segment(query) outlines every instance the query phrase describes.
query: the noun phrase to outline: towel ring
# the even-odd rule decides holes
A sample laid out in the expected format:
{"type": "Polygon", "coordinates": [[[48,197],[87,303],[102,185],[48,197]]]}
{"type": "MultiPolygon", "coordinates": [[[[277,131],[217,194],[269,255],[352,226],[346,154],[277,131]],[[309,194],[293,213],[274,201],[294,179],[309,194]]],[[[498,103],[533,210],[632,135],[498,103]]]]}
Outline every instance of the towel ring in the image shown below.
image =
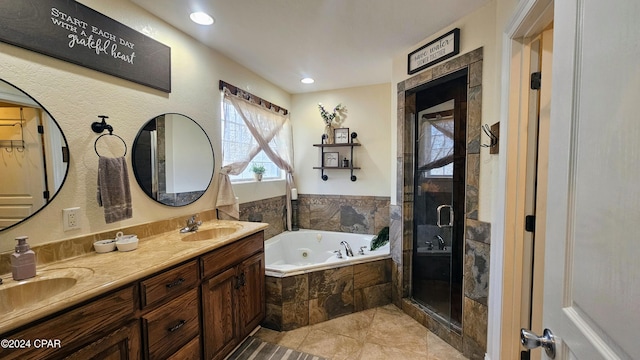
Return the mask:
{"type": "Polygon", "coordinates": [[[115,134],[109,133],[110,134],[105,134],[101,135],[95,140],[94,145],[94,149],[96,153],[99,157],[101,156],[98,151],[97,148],[97,144],[100,139],[101,138],[105,136],[114,136],[121,140],[124,145],[125,149],[123,156],[126,156],[127,152],[127,145],[123,138],[115,134]]]}

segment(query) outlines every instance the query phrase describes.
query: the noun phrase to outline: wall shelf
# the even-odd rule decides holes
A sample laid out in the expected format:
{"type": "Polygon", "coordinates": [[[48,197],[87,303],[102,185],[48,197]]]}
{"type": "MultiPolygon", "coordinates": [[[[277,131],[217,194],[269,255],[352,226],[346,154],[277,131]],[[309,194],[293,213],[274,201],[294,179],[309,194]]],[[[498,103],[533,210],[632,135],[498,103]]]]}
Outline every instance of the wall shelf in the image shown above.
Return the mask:
{"type": "MultiPolygon", "coordinates": [[[[362,145],[353,141],[357,138],[357,133],[352,132],[350,136],[350,143],[327,144],[323,143],[317,144],[312,145],[321,149],[321,166],[312,167],[314,169],[321,170],[321,178],[324,182],[328,180],[328,176],[325,172],[325,170],[350,170],[350,181],[356,181],[357,177],[353,173],[354,170],[358,170],[362,168],[353,165],[353,150],[354,148],[362,145]],[[349,166],[340,166],[342,163],[338,157],[338,166],[329,166],[325,166],[324,161],[325,157],[325,153],[330,153],[324,149],[339,148],[344,148],[346,147],[350,148],[350,155],[348,159],[349,163],[349,166]]],[[[322,136],[322,141],[326,140],[325,139],[325,135],[322,136]]]]}

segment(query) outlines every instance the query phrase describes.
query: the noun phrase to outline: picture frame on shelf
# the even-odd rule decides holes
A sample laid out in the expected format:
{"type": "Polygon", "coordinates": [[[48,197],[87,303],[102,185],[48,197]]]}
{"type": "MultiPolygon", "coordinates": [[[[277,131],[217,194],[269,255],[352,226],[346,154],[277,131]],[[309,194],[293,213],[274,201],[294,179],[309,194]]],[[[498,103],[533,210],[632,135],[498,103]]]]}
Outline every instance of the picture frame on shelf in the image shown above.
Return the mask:
{"type": "Polygon", "coordinates": [[[334,143],[337,144],[346,144],[350,142],[350,137],[349,128],[338,128],[334,129],[334,143]]]}
{"type": "Polygon", "coordinates": [[[323,167],[338,167],[339,165],[339,153],[337,152],[324,152],[323,155],[323,167]]]}

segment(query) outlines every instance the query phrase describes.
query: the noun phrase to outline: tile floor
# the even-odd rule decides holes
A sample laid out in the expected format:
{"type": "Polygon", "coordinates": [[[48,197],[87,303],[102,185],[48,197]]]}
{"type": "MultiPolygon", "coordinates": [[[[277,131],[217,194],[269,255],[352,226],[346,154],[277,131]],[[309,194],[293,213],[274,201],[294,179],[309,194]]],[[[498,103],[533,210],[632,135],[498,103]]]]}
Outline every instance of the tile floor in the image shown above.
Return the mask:
{"type": "Polygon", "coordinates": [[[384,306],[356,313],[313,325],[308,326],[290,331],[280,332],[264,328],[260,328],[254,335],[266,341],[288,347],[300,351],[324,357],[331,360],[394,360],[398,359],[409,360],[416,359],[425,360],[457,360],[466,359],[462,354],[393,305],[384,306]]]}

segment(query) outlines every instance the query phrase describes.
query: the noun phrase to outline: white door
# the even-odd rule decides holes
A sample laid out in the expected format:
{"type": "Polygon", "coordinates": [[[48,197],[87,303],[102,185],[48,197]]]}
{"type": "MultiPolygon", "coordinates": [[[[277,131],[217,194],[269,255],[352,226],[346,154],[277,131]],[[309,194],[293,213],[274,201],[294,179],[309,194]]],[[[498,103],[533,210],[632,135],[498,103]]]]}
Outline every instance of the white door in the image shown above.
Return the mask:
{"type": "Polygon", "coordinates": [[[43,194],[45,187],[42,143],[41,136],[38,132],[39,110],[27,107],[22,110],[17,107],[1,107],[0,112],[0,119],[14,119],[10,121],[3,120],[1,126],[13,123],[20,123],[24,125],[4,126],[0,127],[0,139],[24,140],[25,146],[14,148],[0,148],[0,229],[10,226],[31,215],[45,205],[43,194]],[[14,121],[16,119],[24,119],[24,121],[14,121]]]}
{"type": "Polygon", "coordinates": [[[557,335],[557,359],[639,359],[640,355],[640,182],[640,43],[640,0],[563,0],[555,2],[553,75],[549,154],[549,171],[546,230],[543,325],[557,335]]]}

